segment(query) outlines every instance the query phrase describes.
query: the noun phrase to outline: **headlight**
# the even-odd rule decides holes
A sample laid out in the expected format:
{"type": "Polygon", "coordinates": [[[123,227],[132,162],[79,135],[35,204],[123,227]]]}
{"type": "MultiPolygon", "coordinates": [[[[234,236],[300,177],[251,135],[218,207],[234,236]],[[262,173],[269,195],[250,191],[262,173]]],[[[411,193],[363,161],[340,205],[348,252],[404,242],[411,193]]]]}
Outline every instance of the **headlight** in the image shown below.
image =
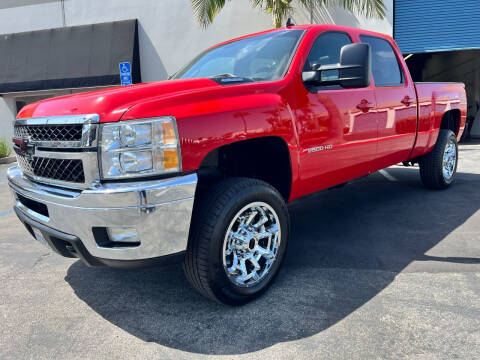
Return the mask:
{"type": "Polygon", "coordinates": [[[117,179],[131,177],[149,176],[181,171],[181,156],[176,123],[174,117],[162,117],[142,120],[122,121],[117,123],[105,124],[101,127],[101,160],[102,178],[107,179],[117,179]]]}

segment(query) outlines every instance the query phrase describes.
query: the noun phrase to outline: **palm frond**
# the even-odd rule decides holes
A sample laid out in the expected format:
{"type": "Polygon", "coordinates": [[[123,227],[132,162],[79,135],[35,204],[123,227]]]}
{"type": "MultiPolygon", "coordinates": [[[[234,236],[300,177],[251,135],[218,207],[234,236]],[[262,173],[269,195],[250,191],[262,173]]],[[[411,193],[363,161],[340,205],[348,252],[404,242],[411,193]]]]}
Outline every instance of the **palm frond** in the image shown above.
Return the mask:
{"type": "Polygon", "coordinates": [[[376,18],[383,19],[386,15],[386,7],[383,0],[341,0],[339,5],[345,9],[364,16],[368,18],[376,18]]]}
{"type": "Polygon", "coordinates": [[[251,0],[251,3],[254,8],[258,7],[263,11],[271,15],[274,24],[277,28],[281,26],[288,13],[292,10],[292,4],[293,0],[251,0]]]}
{"type": "Polygon", "coordinates": [[[302,5],[308,8],[309,6],[319,7],[326,6],[324,7],[339,6],[353,13],[364,16],[367,18],[374,18],[383,19],[386,15],[386,7],[383,0],[298,0],[302,5]]]}
{"type": "MultiPolygon", "coordinates": [[[[281,27],[288,14],[293,8],[291,3],[296,2],[307,8],[313,7],[324,7],[339,6],[349,11],[368,18],[376,18],[383,19],[386,15],[386,7],[383,0],[250,0],[252,7],[259,8],[271,16],[276,27],[281,27]]],[[[225,6],[226,0],[191,0],[192,8],[201,26],[205,28],[210,25],[215,17],[225,6]]]]}
{"type": "Polygon", "coordinates": [[[192,8],[195,15],[200,25],[205,28],[212,23],[216,15],[222,10],[225,5],[226,0],[191,0],[192,8]]]}

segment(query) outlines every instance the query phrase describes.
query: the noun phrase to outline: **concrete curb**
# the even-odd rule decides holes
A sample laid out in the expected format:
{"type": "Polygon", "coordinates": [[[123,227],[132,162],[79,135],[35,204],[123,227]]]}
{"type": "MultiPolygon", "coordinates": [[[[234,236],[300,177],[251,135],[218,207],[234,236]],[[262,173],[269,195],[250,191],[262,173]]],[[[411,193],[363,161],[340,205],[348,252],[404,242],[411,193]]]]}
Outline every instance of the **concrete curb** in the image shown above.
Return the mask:
{"type": "Polygon", "coordinates": [[[16,162],[16,157],[14,156],[10,156],[8,157],[0,158],[0,164],[9,164],[15,162],[16,162]]]}

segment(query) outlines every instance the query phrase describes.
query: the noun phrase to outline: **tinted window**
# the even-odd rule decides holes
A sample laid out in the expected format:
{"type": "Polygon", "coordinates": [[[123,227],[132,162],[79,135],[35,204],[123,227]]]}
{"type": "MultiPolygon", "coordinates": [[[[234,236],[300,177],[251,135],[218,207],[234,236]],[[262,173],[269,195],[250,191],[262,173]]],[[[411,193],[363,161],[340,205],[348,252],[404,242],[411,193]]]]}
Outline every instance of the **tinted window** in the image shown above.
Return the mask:
{"type": "Polygon", "coordinates": [[[340,50],[343,46],[352,43],[350,38],[346,33],[333,32],[329,32],[320,35],[315,41],[310,52],[304,67],[304,71],[310,71],[313,64],[319,64],[323,65],[340,63],[340,50]]]}
{"type": "Polygon", "coordinates": [[[372,56],[372,70],[376,87],[377,86],[397,86],[403,84],[403,74],[393,49],[389,42],[383,39],[367,36],[361,36],[361,42],[370,44],[372,56]]]}

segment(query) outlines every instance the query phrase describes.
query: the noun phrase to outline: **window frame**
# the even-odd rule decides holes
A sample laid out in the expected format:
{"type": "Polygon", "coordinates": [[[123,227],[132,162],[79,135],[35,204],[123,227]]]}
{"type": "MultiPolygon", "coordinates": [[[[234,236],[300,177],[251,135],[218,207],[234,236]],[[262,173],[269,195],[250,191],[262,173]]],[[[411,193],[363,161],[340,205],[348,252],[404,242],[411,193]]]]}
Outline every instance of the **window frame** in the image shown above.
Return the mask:
{"type": "Polygon", "coordinates": [[[389,40],[378,36],[364,34],[360,34],[359,37],[360,42],[363,43],[369,44],[372,50],[372,67],[371,72],[373,81],[376,87],[380,88],[391,87],[391,88],[398,87],[407,87],[406,75],[401,62],[395,49],[395,48],[389,40]],[[401,83],[392,84],[378,85],[375,79],[373,67],[373,49],[371,44],[363,41],[363,38],[370,38],[383,41],[387,43],[390,47],[395,57],[399,70],[401,78],[401,83]]]}
{"type": "MultiPolygon", "coordinates": [[[[308,51],[308,53],[303,63],[301,68],[301,72],[303,72],[308,61],[310,55],[314,47],[317,40],[322,36],[329,34],[342,34],[347,36],[351,44],[355,43],[354,39],[350,33],[344,31],[334,30],[327,30],[317,35],[313,41],[308,51]]],[[[325,86],[318,85],[309,87],[302,81],[303,85],[306,87],[309,92],[313,92],[315,93],[322,90],[352,90],[343,87],[339,85],[323,85],[325,86]]]]}
{"type": "Polygon", "coordinates": [[[347,32],[335,30],[332,31],[326,31],[319,34],[314,40],[308,52],[308,54],[302,67],[302,73],[304,70],[305,66],[308,61],[309,57],[316,42],[320,37],[329,34],[342,34],[347,36],[350,40],[350,44],[354,44],[354,40],[351,35],[347,32]]]}

